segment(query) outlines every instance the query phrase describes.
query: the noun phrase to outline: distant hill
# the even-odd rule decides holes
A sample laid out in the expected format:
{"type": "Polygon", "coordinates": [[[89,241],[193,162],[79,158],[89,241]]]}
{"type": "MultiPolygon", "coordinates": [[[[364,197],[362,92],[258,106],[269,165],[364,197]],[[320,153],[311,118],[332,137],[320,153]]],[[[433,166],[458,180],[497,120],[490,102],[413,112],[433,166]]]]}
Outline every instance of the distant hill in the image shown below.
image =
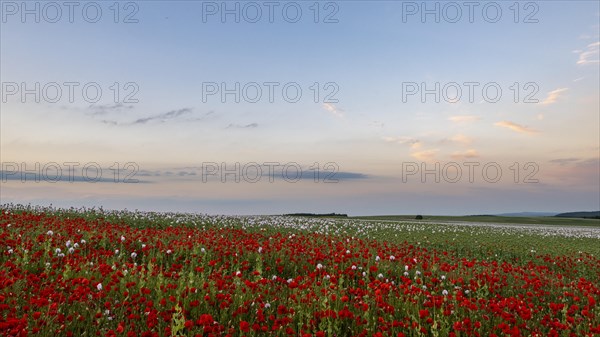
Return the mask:
{"type": "Polygon", "coordinates": [[[544,216],[555,216],[559,213],[555,212],[517,212],[515,213],[508,213],[496,214],[498,216],[523,217],[527,217],[544,216]]]}
{"type": "Polygon", "coordinates": [[[584,212],[586,211],[582,212],[572,212],[562,213],[555,215],[556,217],[575,218],[583,218],[600,219],[600,211],[590,211],[584,212]]]}

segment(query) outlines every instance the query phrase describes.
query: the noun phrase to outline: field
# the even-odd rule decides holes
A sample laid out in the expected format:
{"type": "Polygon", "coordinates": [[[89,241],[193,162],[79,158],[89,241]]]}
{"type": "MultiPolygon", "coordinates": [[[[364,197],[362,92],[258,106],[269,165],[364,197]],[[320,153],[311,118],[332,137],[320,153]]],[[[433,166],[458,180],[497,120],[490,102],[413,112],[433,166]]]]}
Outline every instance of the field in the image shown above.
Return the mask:
{"type": "MultiPolygon", "coordinates": [[[[521,224],[538,225],[552,225],[572,227],[575,226],[600,226],[600,219],[568,218],[544,216],[525,216],[521,217],[507,216],[473,215],[475,216],[425,216],[421,222],[466,222],[489,223],[521,224]]],[[[353,219],[372,220],[377,220],[414,222],[416,215],[391,215],[387,216],[367,216],[353,217],[353,219]]]]}
{"type": "Polygon", "coordinates": [[[96,210],[59,210],[7,205],[0,207],[0,335],[9,336],[320,336],[600,336],[600,226],[550,226],[472,223],[403,222],[386,219],[339,219],[280,217],[233,217],[167,213],[119,212],[96,210]]]}

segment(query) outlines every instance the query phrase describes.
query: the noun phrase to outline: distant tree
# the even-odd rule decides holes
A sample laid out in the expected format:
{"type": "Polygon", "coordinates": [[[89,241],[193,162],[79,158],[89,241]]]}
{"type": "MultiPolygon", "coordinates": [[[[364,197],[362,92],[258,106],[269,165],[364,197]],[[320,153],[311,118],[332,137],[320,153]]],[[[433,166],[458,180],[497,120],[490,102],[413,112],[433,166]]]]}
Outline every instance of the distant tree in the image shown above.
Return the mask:
{"type": "Polygon", "coordinates": [[[415,219],[418,220],[422,220],[423,218],[423,216],[421,215],[417,215],[415,219]]]}

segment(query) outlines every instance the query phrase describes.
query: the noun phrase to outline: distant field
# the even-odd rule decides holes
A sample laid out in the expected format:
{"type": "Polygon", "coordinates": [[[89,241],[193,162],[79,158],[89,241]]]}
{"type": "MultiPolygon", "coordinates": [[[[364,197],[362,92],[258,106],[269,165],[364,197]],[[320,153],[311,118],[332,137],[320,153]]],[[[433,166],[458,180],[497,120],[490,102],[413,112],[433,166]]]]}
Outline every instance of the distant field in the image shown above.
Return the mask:
{"type": "Polygon", "coordinates": [[[453,222],[466,222],[489,223],[514,224],[554,225],[561,226],[600,226],[600,219],[565,218],[555,217],[519,217],[497,216],[487,216],[483,215],[479,216],[426,216],[424,215],[422,220],[415,220],[416,215],[383,215],[381,216],[363,216],[349,217],[352,219],[375,220],[398,221],[421,221],[426,222],[430,221],[453,222]]]}

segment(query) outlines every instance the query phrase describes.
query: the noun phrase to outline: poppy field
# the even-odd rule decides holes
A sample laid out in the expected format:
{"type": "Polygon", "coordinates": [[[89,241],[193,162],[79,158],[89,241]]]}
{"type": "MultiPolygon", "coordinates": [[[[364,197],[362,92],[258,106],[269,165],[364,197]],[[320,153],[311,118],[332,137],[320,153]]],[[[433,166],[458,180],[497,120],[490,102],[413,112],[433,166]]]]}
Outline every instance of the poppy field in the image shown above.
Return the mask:
{"type": "Polygon", "coordinates": [[[600,227],[583,228],[466,224],[445,224],[265,216],[244,217],[77,209],[62,210],[3,204],[0,209],[0,336],[411,336],[600,336],[600,227]]]}

